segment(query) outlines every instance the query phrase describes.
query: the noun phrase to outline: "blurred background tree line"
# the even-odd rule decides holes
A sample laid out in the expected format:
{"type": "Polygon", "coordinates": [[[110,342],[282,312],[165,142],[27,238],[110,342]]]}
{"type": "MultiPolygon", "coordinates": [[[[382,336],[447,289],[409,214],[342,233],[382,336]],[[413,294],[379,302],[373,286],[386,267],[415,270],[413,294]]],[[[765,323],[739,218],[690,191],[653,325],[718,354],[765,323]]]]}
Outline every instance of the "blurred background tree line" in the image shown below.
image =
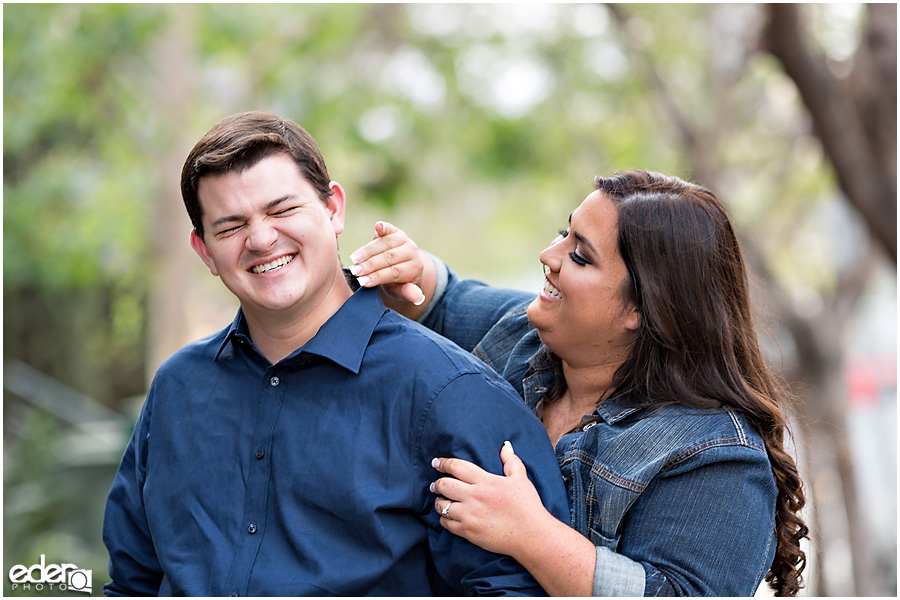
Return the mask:
{"type": "Polygon", "coordinates": [[[99,538],[104,497],[157,364],[176,349],[231,322],[237,303],[192,254],[178,183],[181,164],[194,142],[224,115],[256,108],[295,119],[316,137],[334,178],[348,191],[348,224],[340,242],[343,258],[370,239],[375,219],[391,220],[463,275],[500,285],[536,290],[542,278],[537,256],[592,186],[592,177],[632,166],[676,174],[717,190],[742,235],[770,356],[796,394],[794,438],[811,501],[806,515],[812,527],[807,593],[814,595],[896,595],[896,169],[897,5],[330,4],[326,5],[8,4],[3,7],[4,80],[4,412],[4,573],[15,564],[70,562],[94,570],[94,595],[106,579],[106,554],[99,538]]]}

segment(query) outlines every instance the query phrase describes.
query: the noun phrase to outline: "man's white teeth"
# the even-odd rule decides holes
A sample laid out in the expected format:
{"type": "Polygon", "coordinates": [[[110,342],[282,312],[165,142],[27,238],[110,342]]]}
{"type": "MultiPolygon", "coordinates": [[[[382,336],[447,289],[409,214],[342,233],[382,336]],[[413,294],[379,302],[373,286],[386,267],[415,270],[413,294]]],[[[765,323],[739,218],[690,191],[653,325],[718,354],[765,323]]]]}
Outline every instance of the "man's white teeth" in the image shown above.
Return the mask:
{"type": "Polygon", "coordinates": [[[547,295],[553,298],[560,299],[562,298],[560,291],[551,284],[549,280],[545,279],[543,289],[547,295]]]}
{"type": "Polygon", "coordinates": [[[268,263],[251,268],[251,272],[255,274],[261,274],[276,269],[289,263],[294,259],[294,255],[287,255],[279,258],[268,263]]]}

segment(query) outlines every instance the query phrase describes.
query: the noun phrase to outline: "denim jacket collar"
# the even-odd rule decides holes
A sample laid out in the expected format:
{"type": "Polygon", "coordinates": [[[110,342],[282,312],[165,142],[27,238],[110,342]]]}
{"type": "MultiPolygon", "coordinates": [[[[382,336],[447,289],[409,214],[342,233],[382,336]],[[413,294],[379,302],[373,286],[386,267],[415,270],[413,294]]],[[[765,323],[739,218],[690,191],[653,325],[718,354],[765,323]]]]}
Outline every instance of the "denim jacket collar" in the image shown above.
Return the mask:
{"type": "Polygon", "coordinates": [[[554,371],[547,358],[542,344],[537,352],[528,359],[528,368],[523,379],[523,385],[524,399],[526,403],[533,411],[537,411],[540,403],[545,393],[552,387],[554,379],[554,371]]]}
{"type": "MultiPolygon", "coordinates": [[[[540,416],[543,395],[552,387],[554,380],[554,371],[545,351],[545,348],[542,344],[538,351],[528,359],[528,369],[525,374],[523,382],[524,399],[527,405],[540,416]]],[[[585,421],[594,421],[598,418],[609,424],[613,424],[641,410],[643,406],[635,406],[626,400],[624,396],[614,395],[597,405],[593,413],[585,416],[585,421]]]]}

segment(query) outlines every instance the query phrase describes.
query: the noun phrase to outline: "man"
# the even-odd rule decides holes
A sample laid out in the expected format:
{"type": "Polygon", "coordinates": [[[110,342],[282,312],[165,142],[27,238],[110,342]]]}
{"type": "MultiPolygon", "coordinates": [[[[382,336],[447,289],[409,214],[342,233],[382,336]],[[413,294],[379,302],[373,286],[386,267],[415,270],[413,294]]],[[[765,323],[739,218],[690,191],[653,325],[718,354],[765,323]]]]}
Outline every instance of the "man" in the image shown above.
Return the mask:
{"type": "Polygon", "coordinates": [[[542,591],[522,567],[507,557],[491,554],[442,529],[429,484],[441,476],[430,464],[434,457],[459,456],[501,473],[499,450],[506,439],[515,445],[549,510],[567,522],[568,508],[555,457],[544,429],[508,385],[477,359],[440,337],[384,308],[379,291],[363,288],[353,293],[340,265],[336,237],[343,230],[345,195],[339,183],[331,181],[315,142],[298,124],[256,111],[227,117],[206,134],[188,155],[182,174],[182,194],[194,228],[190,243],[205,264],[241,302],[232,325],[179,351],[160,366],[108,497],[103,539],[110,553],[109,595],[329,595],[536,594],[542,591]]]}

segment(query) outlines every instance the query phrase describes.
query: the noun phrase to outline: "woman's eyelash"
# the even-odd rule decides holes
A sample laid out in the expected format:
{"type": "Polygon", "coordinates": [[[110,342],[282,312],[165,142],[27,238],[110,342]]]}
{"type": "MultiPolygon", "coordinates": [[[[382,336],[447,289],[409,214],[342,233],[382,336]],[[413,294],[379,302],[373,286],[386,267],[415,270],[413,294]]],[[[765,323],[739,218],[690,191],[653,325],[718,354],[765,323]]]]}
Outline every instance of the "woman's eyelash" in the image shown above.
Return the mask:
{"type": "Polygon", "coordinates": [[[580,266],[584,266],[589,264],[587,260],[579,255],[574,251],[569,253],[570,259],[574,262],[580,266]]]}
{"type": "MultiPolygon", "coordinates": [[[[580,266],[584,266],[590,264],[589,261],[577,253],[577,251],[573,251],[568,253],[571,260],[580,266]]],[[[563,238],[567,238],[570,232],[569,229],[562,229],[558,232],[563,238]]]]}

